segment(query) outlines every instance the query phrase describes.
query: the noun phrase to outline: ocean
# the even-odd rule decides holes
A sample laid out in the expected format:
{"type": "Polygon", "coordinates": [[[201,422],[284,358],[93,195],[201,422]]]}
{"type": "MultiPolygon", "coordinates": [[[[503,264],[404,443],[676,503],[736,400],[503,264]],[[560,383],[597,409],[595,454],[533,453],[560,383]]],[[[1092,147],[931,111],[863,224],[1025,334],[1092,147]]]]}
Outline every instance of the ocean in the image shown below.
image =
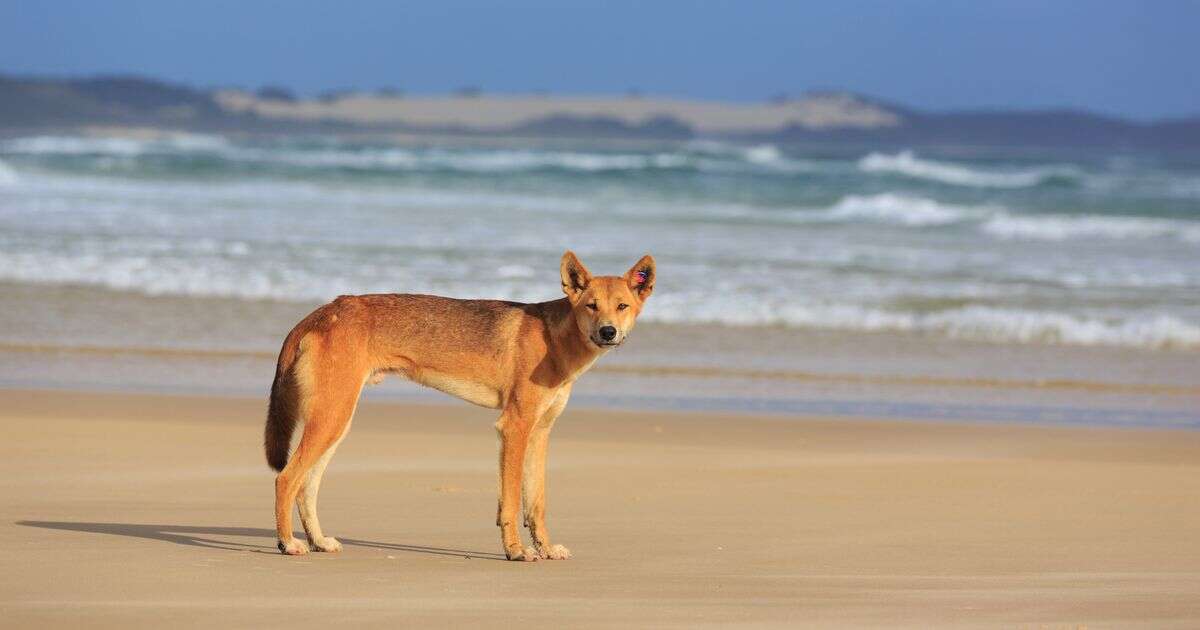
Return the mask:
{"type": "Polygon", "coordinates": [[[1186,351],[1200,350],[1200,156],[1020,151],[815,149],[702,141],[661,145],[433,143],[398,146],[312,137],[267,141],[183,135],[151,139],[38,136],[0,140],[0,282],[21,285],[98,287],[119,295],[208,297],[311,303],[347,293],[415,292],[534,301],[558,298],[557,260],[564,249],[574,249],[596,273],[621,273],[645,251],[659,259],[659,283],[645,319],[662,323],[852,331],[881,331],[1010,344],[1098,345],[1186,351]]]}

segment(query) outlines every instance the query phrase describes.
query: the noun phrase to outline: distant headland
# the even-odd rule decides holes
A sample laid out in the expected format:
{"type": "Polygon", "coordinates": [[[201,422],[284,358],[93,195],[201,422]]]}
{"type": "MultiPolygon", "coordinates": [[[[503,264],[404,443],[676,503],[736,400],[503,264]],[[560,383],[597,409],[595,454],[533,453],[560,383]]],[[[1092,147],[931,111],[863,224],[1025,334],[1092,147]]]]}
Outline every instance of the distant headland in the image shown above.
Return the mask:
{"type": "Polygon", "coordinates": [[[128,76],[78,78],[0,77],[0,134],[40,133],[97,129],[147,128],[199,132],[263,134],[315,133],[656,140],[707,138],[788,143],[939,145],[1187,149],[1200,148],[1200,116],[1143,123],[1072,109],[1028,111],[980,110],[950,112],[922,111],[847,92],[814,92],[794,97],[778,96],[759,103],[691,100],[636,94],[610,96],[530,95],[491,95],[470,87],[445,95],[406,95],[394,90],[367,92],[331,92],[312,99],[298,98],[284,88],[203,90],[148,78],[128,76]]]}

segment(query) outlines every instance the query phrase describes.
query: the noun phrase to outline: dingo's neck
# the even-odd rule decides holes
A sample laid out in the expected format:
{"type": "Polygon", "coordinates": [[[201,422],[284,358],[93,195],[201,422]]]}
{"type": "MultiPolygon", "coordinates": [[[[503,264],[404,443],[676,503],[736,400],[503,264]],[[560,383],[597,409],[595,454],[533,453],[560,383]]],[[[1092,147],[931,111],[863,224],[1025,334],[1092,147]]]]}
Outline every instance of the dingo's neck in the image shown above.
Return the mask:
{"type": "Polygon", "coordinates": [[[545,320],[550,337],[550,344],[556,350],[551,353],[562,378],[569,382],[573,381],[589,369],[598,358],[608,351],[599,347],[589,341],[576,323],[569,300],[562,298],[545,304],[545,320]]]}

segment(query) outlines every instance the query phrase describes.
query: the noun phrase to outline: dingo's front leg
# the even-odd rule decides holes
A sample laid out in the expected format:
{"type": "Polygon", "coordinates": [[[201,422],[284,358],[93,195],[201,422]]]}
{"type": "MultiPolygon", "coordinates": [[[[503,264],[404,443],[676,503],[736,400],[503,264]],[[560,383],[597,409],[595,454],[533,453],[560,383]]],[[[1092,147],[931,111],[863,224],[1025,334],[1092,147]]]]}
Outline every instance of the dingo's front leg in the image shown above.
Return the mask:
{"type": "Polygon", "coordinates": [[[565,407],[570,394],[569,386],[561,392],[556,400],[531,430],[525,458],[525,469],[523,479],[523,495],[525,524],[529,529],[534,546],[541,558],[548,559],[566,559],[570,557],[570,551],[561,544],[551,544],[545,520],[546,486],[545,482],[548,442],[554,423],[565,407]]]}
{"type": "Polygon", "coordinates": [[[535,549],[523,547],[517,525],[517,518],[520,506],[520,498],[524,458],[531,426],[530,415],[523,413],[517,406],[505,409],[496,425],[500,440],[499,481],[499,496],[497,518],[497,524],[501,530],[502,545],[509,560],[534,561],[540,559],[535,549]]]}

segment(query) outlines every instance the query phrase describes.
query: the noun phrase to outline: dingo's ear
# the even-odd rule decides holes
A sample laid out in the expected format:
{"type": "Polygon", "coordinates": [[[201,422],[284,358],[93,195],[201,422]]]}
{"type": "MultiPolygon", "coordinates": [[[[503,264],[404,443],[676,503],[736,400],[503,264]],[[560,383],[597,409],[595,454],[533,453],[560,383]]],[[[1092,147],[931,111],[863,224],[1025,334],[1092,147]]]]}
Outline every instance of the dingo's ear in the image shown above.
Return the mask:
{"type": "Polygon", "coordinates": [[[587,289],[592,277],[590,273],[574,253],[569,250],[564,253],[561,261],[560,274],[563,291],[573,303],[587,289]]]}
{"type": "Polygon", "coordinates": [[[629,288],[643,301],[649,297],[653,290],[656,273],[655,259],[648,254],[640,259],[624,276],[629,288]]]}

